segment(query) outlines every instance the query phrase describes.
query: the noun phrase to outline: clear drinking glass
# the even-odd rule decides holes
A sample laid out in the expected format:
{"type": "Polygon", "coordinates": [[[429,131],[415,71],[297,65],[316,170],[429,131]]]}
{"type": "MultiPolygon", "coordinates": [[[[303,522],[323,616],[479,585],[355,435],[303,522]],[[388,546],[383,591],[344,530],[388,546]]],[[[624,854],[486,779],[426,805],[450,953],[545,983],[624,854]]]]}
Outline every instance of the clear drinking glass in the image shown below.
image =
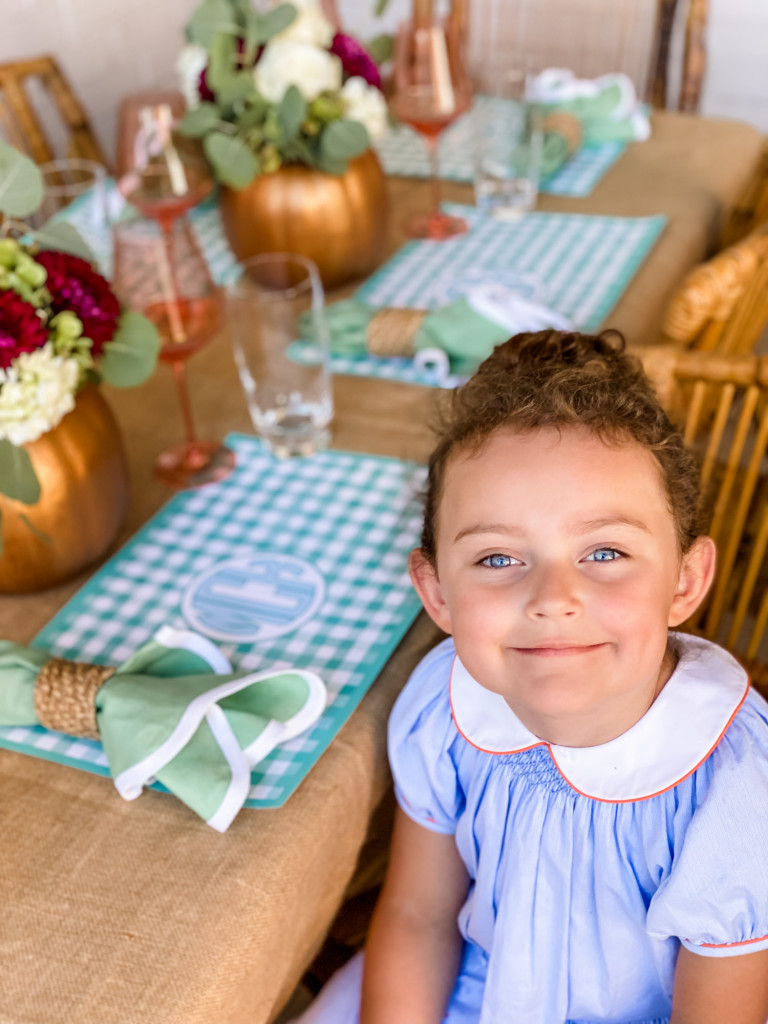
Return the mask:
{"type": "Polygon", "coordinates": [[[227,289],[227,310],[236,363],[254,426],[277,456],[308,455],[327,446],[330,436],[329,428],[333,415],[332,383],[329,365],[329,340],[324,314],[324,294],[316,264],[301,256],[285,252],[254,257],[243,262],[243,276],[227,289]]]}
{"type": "Polygon", "coordinates": [[[538,195],[543,141],[541,107],[527,97],[527,83],[531,73],[526,67],[498,64],[484,75],[482,94],[478,99],[473,116],[475,143],[475,169],[474,180],[476,204],[488,213],[504,219],[515,219],[535,208],[538,195]]]}
{"type": "Polygon", "coordinates": [[[88,196],[87,205],[84,209],[82,223],[90,237],[98,237],[107,230],[106,167],[92,160],[77,158],[61,158],[40,165],[44,191],[42,204],[31,217],[26,218],[31,227],[38,229],[54,215],[84,196],[88,196]]]}

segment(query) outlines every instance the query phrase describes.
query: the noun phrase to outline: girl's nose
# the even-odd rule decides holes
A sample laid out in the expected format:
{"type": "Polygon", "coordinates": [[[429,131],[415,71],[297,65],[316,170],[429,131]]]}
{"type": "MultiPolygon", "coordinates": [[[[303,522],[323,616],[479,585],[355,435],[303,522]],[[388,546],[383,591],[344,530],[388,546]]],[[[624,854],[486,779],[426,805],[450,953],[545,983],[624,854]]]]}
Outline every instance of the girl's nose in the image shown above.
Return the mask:
{"type": "Polygon", "coordinates": [[[526,610],[529,616],[536,619],[547,618],[571,617],[579,613],[581,606],[577,575],[562,567],[550,566],[539,566],[529,576],[530,587],[526,610]]]}

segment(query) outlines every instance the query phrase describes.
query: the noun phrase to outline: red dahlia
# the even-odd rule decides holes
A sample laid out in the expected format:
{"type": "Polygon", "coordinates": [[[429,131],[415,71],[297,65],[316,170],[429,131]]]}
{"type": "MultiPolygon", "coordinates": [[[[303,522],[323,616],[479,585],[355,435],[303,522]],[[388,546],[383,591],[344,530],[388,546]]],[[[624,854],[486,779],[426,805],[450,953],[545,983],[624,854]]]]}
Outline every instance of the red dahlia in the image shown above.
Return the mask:
{"type": "Polygon", "coordinates": [[[54,313],[70,310],[83,322],[83,335],[93,340],[92,356],[99,356],[105,342],[110,341],[115,333],[120,311],[119,302],[112,292],[107,281],[92,269],[87,261],[63,252],[45,251],[36,255],[35,260],[47,270],[46,286],[52,297],[52,306],[54,313]]]}
{"type": "Polygon", "coordinates": [[[336,33],[329,48],[329,52],[339,57],[346,77],[358,76],[364,78],[367,83],[381,89],[381,78],[379,70],[376,64],[362,45],[353,38],[342,33],[336,33]]]}
{"type": "Polygon", "coordinates": [[[19,297],[15,292],[9,290],[0,293],[0,368],[6,369],[19,354],[33,351],[43,346],[48,339],[47,330],[33,306],[19,297]]]}

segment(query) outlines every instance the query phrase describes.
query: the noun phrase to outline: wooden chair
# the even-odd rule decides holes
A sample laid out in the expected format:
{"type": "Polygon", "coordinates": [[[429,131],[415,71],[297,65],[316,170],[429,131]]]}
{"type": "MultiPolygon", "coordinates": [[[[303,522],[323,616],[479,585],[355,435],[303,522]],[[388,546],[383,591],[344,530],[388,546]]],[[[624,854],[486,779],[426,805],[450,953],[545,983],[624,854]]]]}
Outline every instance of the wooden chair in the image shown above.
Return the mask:
{"type": "Polygon", "coordinates": [[[93,160],[107,166],[103,151],[94,136],[85,112],[52,56],[43,56],[0,65],[0,135],[39,164],[64,156],[93,160]]]}
{"type": "Polygon", "coordinates": [[[674,346],[727,355],[746,354],[752,352],[768,321],[768,224],[693,269],[683,282],[667,310],[662,326],[662,337],[674,346]]]}
{"type": "Polygon", "coordinates": [[[766,140],[763,150],[761,162],[727,221],[722,240],[723,247],[731,245],[757,229],[760,225],[768,223],[768,140],[766,140]]]}
{"type": "Polygon", "coordinates": [[[722,644],[740,658],[750,672],[753,683],[768,692],[768,450],[768,357],[730,356],[681,351],[661,346],[636,350],[666,409],[683,430],[685,439],[700,456],[703,491],[710,507],[708,531],[718,545],[718,565],[715,583],[704,605],[686,625],[690,630],[722,644]],[[707,431],[700,431],[700,420],[709,406],[715,410],[707,431]]]}
{"type": "Polygon", "coordinates": [[[480,80],[490,55],[534,55],[537,65],[571,68],[579,77],[593,77],[610,72],[621,71],[627,73],[634,83],[639,97],[646,99],[658,108],[673,107],[692,113],[698,110],[706,59],[705,38],[708,0],[685,0],[684,5],[675,0],[475,0],[470,9],[470,66],[480,80]],[[685,19],[681,67],[670,72],[675,22],[682,14],[685,19]],[[668,83],[680,79],[677,97],[668,97],[668,83]]]}

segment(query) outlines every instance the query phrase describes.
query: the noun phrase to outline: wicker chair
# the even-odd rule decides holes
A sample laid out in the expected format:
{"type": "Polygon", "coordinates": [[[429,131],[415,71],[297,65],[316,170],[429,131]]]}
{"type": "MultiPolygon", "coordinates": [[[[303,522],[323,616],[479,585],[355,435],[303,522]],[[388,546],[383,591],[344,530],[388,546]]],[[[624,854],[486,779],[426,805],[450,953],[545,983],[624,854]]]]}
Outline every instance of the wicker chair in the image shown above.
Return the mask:
{"type": "Polygon", "coordinates": [[[41,164],[62,156],[90,159],[107,166],[103,153],[93,134],[85,113],[53,57],[43,56],[0,65],[0,136],[41,164]]]}
{"type": "Polygon", "coordinates": [[[703,488],[710,510],[708,531],[718,546],[718,566],[714,585],[704,604],[686,627],[721,644],[738,656],[749,670],[754,684],[768,694],[768,463],[768,357],[730,356],[682,351],[663,346],[636,350],[664,405],[683,430],[685,439],[700,455],[703,488]],[[708,416],[706,431],[700,429],[703,416],[708,416]]]}
{"type": "Polygon", "coordinates": [[[752,352],[768,321],[768,227],[763,227],[693,269],[677,291],[666,313],[662,326],[663,338],[674,346],[727,355],[738,355],[752,352]]]}
{"type": "Polygon", "coordinates": [[[639,96],[644,97],[656,107],[673,106],[682,111],[694,112],[698,109],[705,66],[705,36],[708,0],[687,0],[685,8],[675,0],[475,0],[470,11],[470,66],[481,85],[490,54],[532,54],[541,66],[568,67],[582,77],[592,77],[609,72],[624,71],[633,80],[639,96]],[[685,15],[684,38],[681,69],[670,74],[674,22],[679,15],[685,15]],[[668,97],[668,82],[680,78],[679,92],[673,100],[668,97]]]}

